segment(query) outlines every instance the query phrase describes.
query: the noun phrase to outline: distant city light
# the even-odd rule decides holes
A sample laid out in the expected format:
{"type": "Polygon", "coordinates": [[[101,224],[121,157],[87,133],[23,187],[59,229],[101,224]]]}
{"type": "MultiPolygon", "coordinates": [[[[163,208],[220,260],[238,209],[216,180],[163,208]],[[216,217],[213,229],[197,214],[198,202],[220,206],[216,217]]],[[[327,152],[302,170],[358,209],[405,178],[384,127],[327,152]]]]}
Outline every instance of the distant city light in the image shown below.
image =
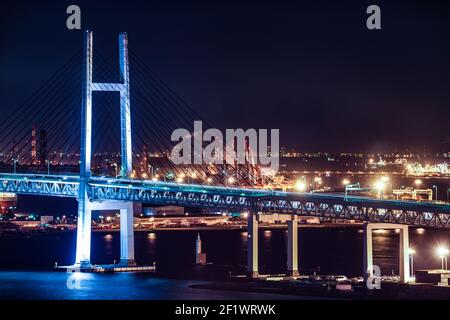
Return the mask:
{"type": "Polygon", "coordinates": [[[305,182],[301,180],[297,180],[295,184],[295,189],[300,192],[304,192],[306,190],[306,186],[305,182]]]}
{"type": "Polygon", "coordinates": [[[229,184],[233,184],[235,182],[235,178],[233,177],[229,177],[227,181],[228,181],[229,184]]]}
{"type": "Polygon", "coordinates": [[[415,182],[414,182],[417,187],[418,187],[422,184],[422,180],[420,179],[416,179],[415,182]]]}
{"type": "Polygon", "coordinates": [[[349,184],[350,184],[350,180],[349,180],[345,178],[344,180],[343,178],[342,184],[345,186],[349,184]]]}
{"type": "Polygon", "coordinates": [[[377,181],[375,184],[375,188],[380,192],[384,190],[385,188],[385,184],[384,182],[380,180],[381,181],[377,181]]]}

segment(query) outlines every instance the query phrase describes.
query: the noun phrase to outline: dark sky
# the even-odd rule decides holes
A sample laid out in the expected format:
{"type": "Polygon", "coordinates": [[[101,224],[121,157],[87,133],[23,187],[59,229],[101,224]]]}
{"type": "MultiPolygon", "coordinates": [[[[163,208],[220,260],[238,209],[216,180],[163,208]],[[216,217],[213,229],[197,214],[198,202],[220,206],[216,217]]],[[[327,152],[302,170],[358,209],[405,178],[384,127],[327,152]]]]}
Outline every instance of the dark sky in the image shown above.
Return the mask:
{"type": "Polygon", "coordinates": [[[281,128],[281,145],[312,151],[376,151],[411,148],[438,148],[440,144],[450,141],[450,6],[444,1],[248,1],[126,1],[57,1],[53,3],[40,1],[2,3],[0,22],[0,80],[1,112],[6,114],[16,107],[75,53],[82,49],[82,32],[67,30],[65,8],[71,4],[80,5],[82,12],[82,28],[94,30],[94,47],[106,55],[117,50],[117,33],[123,31],[128,32],[131,49],[153,69],[167,84],[179,94],[205,119],[219,128],[281,128]],[[366,7],[377,3],[382,9],[382,30],[370,31],[366,28],[366,7]]]}

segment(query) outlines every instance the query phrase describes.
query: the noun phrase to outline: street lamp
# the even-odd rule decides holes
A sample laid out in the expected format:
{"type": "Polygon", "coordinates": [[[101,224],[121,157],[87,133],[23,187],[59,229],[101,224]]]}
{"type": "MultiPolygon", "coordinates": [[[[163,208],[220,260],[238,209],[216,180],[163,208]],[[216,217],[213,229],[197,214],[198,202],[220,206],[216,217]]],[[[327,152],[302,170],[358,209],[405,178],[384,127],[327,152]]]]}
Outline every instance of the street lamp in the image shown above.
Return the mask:
{"type": "Polygon", "coordinates": [[[447,270],[447,257],[449,253],[449,249],[441,246],[437,248],[437,254],[441,259],[441,264],[442,270],[446,270],[447,270]],[[444,261],[445,263],[445,269],[444,268],[444,261]]]}
{"type": "Polygon", "coordinates": [[[416,187],[420,187],[422,183],[422,180],[420,179],[416,179],[414,183],[415,183],[416,187]]]}
{"type": "Polygon", "coordinates": [[[351,183],[350,182],[348,179],[344,178],[342,182],[343,185],[346,186],[351,183]]]}
{"type": "Polygon", "coordinates": [[[299,192],[304,192],[306,188],[306,186],[305,182],[301,180],[297,180],[295,184],[295,189],[299,192]]]}
{"type": "Polygon", "coordinates": [[[433,185],[432,188],[435,189],[435,200],[438,201],[438,189],[437,185],[433,185]]]}
{"type": "Polygon", "coordinates": [[[389,176],[383,176],[382,178],[381,176],[381,181],[389,185],[389,189],[388,192],[391,193],[392,191],[392,184],[391,184],[389,176]]]}
{"type": "Polygon", "coordinates": [[[382,200],[383,196],[383,192],[385,188],[385,182],[384,182],[380,180],[381,181],[377,181],[375,185],[375,189],[378,190],[379,194],[379,196],[382,200]]]}
{"type": "Polygon", "coordinates": [[[409,256],[410,260],[411,268],[410,266],[411,270],[411,275],[414,275],[414,255],[416,252],[413,248],[409,248],[408,251],[409,256]]]}

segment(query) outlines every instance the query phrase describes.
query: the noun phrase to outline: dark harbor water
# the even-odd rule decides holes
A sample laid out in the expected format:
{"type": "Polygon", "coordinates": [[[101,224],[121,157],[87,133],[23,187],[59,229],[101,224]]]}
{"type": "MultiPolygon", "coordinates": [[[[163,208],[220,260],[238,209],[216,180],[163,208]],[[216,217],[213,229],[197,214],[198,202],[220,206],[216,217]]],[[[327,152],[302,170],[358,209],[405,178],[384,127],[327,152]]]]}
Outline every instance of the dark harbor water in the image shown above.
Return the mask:
{"type": "MultiPolygon", "coordinates": [[[[62,272],[55,272],[50,269],[56,261],[60,265],[73,263],[75,245],[75,233],[71,232],[52,234],[38,234],[30,236],[9,236],[0,238],[0,299],[205,299],[285,299],[293,297],[268,294],[228,292],[196,289],[189,289],[189,284],[224,280],[230,272],[234,274],[245,272],[247,239],[245,230],[200,231],[204,251],[210,264],[202,267],[194,265],[194,259],[196,231],[182,231],[168,230],[151,232],[138,231],[135,236],[136,258],[139,264],[152,264],[155,260],[158,272],[154,274],[81,274],[73,275],[62,272]]],[[[360,276],[362,268],[362,236],[361,228],[299,228],[299,264],[302,273],[312,273],[315,269],[318,274],[343,274],[349,276],[360,276]]],[[[410,246],[415,249],[414,269],[440,267],[440,260],[435,254],[436,246],[450,244],[450,232],[441,230],[429,230],[410,228],[410,246]]],[[[261,273],[282,273],[286,264],[286,232],[283,228],[282,229],[260,230],[260,240],[259,244],[261,273]]],[[[384,276],[398,272],[398,235],[394,230],[374,232],[374,263],[379,265],[384,276]]],[[[92,239],[92,262],[97,263],[110,263],[119,258],[119,232],[94,232],[92,239]]]]}

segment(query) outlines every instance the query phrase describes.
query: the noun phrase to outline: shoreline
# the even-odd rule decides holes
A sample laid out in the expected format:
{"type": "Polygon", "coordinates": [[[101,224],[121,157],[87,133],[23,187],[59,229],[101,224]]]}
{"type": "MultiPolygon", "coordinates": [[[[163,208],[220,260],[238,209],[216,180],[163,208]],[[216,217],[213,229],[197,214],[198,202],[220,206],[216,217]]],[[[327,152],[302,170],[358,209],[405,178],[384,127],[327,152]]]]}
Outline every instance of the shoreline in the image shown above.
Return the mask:
{"type": "MultiPolygon", "coordinates": [[[[188,227],[142,228],[134,229],[134,232],[177,231],[233,231],[238,230],[247,231],[247,225],[232,225],[225,226],[210,226],[188,227]]],[[[12,235],[21,235],[52,234],[57,234],[75,232],[76,228],[64,229],[66,230],[52,229],[34,229],[8,230],[0,231],[0,237],[12,235]]],[[[307,229],[311,228],[328,229],[357,229],[362,227],[362,223],[328,223],[324,224],[299,224],[297,228],[302,228],[307,229]]],[[[287,225],[283,224],[273,224],[269,225],[260,225],[259,228],[264,230],[277,229],[287,229],[287,225]]],[[[112,228],[94,229],[93,227],[92,232],[101,233],[120,232],[120,228],[112,228]]]]}

